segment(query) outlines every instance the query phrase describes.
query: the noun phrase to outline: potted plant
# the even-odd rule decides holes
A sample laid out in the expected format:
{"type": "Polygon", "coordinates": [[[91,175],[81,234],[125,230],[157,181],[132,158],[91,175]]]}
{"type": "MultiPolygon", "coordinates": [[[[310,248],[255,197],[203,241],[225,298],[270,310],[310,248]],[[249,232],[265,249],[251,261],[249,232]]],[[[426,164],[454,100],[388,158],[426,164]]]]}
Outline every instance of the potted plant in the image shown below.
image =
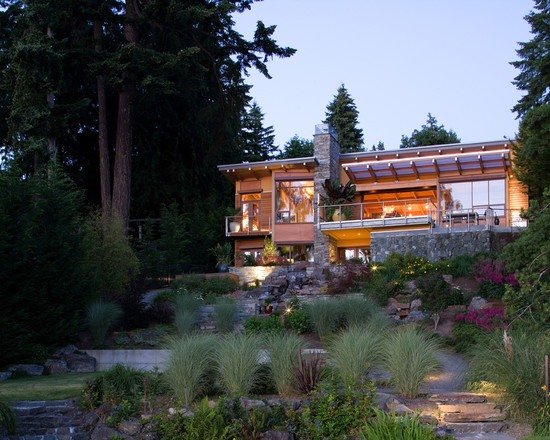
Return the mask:
{"type": "Polygon", "coordinates": [[[352,217],[352,213],[351,207],[345,206],[339,208],[333,205],[341,205],[353,202],[354,197],[356,193],[356,186],[350,181],[343,186],[338,179],[326,179],[322,186],[326,195],[321,197],[323,205],[332,205],[325,209],[325,220],[331,220],[336,221],[345,220],[352,217]]]}
{"type": "Polygon", "coordinates": [[[232,248],[230,243],[227,242],[222,245],[218,243],[215,247],[209,249],[216,259],[217,263],[217,267],[219,272],[229,272],[229,266],[232,261],[232,248]]]}
{"type": "Polygon", "coordinates": [[[241,230],[241,223],[240,219],[236,218],[241,216],[241,212],[240,208],[227,207],[226,212],[226,216],[229,217],[229,221],[228,225],[229,229],[229,232],[234,233],[240,232],[241,230]]]}

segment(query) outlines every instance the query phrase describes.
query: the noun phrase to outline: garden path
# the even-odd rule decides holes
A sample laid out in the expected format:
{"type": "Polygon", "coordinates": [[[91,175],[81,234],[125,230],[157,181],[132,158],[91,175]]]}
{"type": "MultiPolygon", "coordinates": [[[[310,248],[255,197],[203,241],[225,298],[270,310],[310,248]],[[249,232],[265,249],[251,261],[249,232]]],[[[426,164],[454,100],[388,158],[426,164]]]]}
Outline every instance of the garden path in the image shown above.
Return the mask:
{"type": "Polygon", "coordinates": [[[469,367],[468,363],[463,356],[450,350],[446,350],[441,352],[438,356],[441,366],[440,370],[429,377],[421,388],[421,393],[443,393],[463,390],[466,382],[466,377],[469,367]]]}

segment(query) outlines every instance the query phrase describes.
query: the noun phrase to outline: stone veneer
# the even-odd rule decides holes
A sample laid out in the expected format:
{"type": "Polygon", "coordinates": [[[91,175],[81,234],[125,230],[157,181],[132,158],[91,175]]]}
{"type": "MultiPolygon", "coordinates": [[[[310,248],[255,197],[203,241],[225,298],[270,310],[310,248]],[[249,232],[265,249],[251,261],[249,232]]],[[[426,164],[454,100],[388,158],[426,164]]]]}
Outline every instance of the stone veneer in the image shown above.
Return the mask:
{"type": "Polygon", "coordinates": [[[255,283],[256,281],[263,282],[265,278],[269,276],[272,272],[278,268],[277,266],[243,266],[239,267],[230,267],[229,269],[230,273],[237,275],[239,279],[241,285],[250,285],[255,283]]]}
{"type": "Polygon", "coordinates": [[[435,230],[429,231],[413,231],[386,233],[379,232],[371,234],[371,253],[373,261],[382,262],[392,253],[415,255],[433,261],[450,258],[460,255],[473,255],[480,252],[497,252],[518,236],[516,232],[482,229],[478,230],[460,231],[455,230],[451,233],[445,230],[435,230]]]}
{"type": "MultiPolygon", "coordinates": [[[[314,155],[319,162],[314,175],[314,189],[316,195],[322,195],[324,192],[322,185],[326,179],[339,179],[340,168],[339,165],[340,147],[336,138],[336,134],[332,127],[328,124],[320,124],[315,127],[314,142],[314,155]]],[[[335,245],[330,238],[318,228],[314,227],[314,249],[313,253],[315,263],[321,265],[325,265],[334,260],[336,254],[335,245]]],[[[319,219],[319,213],[318,198],[316,198],[314,205],[314,218],[319,219]]]]}

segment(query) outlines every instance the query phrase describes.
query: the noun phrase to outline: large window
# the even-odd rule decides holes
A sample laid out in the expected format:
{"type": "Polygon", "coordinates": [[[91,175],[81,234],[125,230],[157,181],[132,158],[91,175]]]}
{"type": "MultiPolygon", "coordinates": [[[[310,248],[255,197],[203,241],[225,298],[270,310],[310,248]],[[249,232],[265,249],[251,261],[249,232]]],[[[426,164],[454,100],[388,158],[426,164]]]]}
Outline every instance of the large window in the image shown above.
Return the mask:
{"type": "Polygon", "coordinates": [[[448,211],[474,211],[482,215],[488,207],[502,211],[505,207],[505,182],[502,178],[497,180],[488,180],[468,182],[450,183],[441,184],[441,209],[448,211]]]}
{"type": "Polygon", "coordinates": [[[303,181],[280,181],[276,182],[276,219],[277,223],[313,223],[313,208],[314,192],[313,181],[309,180],[303,181]]]}

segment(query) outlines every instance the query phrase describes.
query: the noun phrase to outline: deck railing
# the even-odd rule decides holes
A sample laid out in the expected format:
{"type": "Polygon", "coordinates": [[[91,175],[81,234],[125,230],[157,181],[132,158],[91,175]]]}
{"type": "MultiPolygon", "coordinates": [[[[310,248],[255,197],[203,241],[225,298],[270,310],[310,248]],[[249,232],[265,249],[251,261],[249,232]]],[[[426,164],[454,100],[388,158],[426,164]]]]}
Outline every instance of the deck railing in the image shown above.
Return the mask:
{"type": "Polygon", "coordinates": [[[269,217],[267,225],[263,224],[262,223],[259,215],[251,216],[244,216],[229,216],[225,217],[225,226],[226,236],[237,235],[262,235],[271,231],[271,220],[269,217]]]}

